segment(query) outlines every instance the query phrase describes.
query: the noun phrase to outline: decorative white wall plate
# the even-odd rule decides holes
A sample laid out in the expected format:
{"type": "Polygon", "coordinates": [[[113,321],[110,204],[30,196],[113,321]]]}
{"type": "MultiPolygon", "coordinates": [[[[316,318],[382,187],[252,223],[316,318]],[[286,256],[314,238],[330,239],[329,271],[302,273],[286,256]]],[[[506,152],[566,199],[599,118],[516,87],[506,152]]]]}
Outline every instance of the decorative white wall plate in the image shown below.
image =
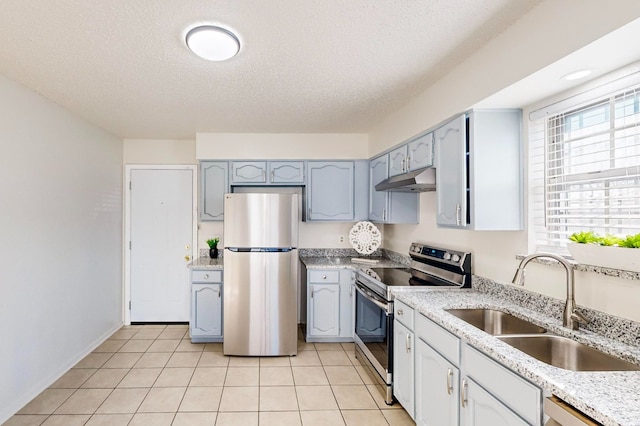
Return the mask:
{"type": "Polygon", "coordinates": [[[362,221],[355,224],[349,232],[349,241],[354,249],[360,254],[369,255],[376,251],[381,244],[381,235],[377,227],[373,223],[366,221],[362,221]]]}

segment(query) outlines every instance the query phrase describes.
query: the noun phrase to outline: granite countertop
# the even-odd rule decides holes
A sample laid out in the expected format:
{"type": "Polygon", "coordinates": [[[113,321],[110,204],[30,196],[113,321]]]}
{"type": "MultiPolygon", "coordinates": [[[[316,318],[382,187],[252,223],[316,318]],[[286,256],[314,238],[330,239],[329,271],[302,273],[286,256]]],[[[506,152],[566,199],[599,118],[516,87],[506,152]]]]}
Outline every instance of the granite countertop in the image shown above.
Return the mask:
{"type": "Polygon", "coordinates": [[[577,372],[554,367],[535,359],[445,311],[451,308],[489,308],[501,310],[530,321],[544,327],[552,333],[569,337],[626,360],[640,364],[640,347],[626,344],[585,330],[574,331],[564,328],[559,320],[521,306],[510,300],[475,290],[452,290],[434,289],[430,291],[405,289],[394,290],[395,298],[405,303],[467,342],[556,396],[607,426],[611,425],[640,426],[640,371],[620,372],[577,372]]]}
{"type": "Polygon", "coordinates": [[[381,257],[372,257],[371,259],[378,260],[378,263],[367,263],[353,262],[352,259],[358,256],[323,256],[321,257],[300,257],[300,259],[307,268],[308,269],[340,269],[349,268],[356,269],[364,267],[388,268],[401,267],[405,267],[407,266],[387,258],[381,257]]]}
{"type": "MultiPolygon", "coordinates": [[[[317,257],[300,257],[300,261],[302,261],[308,269],[338,269],[347,268],[356,269],[362,267],[375,267],[382,268],[405,267],[407,266],[384,257],[371,257],[380,262],[374,264],[368,263],[358,263],[351,261],[355,256],[319,256],[317,257]]],[[[199,257],[187,265],[189,269],[223,269],[223,258],[212,259],[208,257],[199,257]]]]}
{"type": "Polygon", "coordinates": [[[199,257],[187,265],[189,269],[208,270],[223,269],[223,258],[221,257],[214,259],[207,257],[199,257]]]}

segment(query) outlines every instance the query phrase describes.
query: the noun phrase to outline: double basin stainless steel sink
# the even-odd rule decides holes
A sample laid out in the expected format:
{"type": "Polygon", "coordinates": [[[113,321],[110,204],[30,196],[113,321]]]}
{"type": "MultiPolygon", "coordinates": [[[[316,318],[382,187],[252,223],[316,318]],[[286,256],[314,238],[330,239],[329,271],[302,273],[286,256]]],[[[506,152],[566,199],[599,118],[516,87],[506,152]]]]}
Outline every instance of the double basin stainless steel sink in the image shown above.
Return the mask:
{"type": "Polygon", "coordinates": [[[640,366],[619,359],[571,339],[550,333],[544,328],[522,319],[501,311],[490,309],[448,309],[447,312],[488,333],[519,350],[547,364],[564,369],[576,371],[627,371],[640,370],[640,366]]]}

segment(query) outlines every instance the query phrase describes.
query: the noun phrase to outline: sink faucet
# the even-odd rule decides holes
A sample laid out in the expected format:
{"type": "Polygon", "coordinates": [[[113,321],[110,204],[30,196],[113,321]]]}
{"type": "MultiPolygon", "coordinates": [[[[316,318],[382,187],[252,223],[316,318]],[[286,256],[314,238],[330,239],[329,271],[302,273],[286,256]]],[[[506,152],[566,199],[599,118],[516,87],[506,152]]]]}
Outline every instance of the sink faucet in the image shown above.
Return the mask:
{"type": "Polygon", "coordinates": [[[557,255],[549,253],[535,253],[527,256],[522,259],[512,281],[512,284],[524,286],[525,268],[530,261],[536,258],[546,257],[558,261],[566,270],[566,301],[563,316],[563,326],[574,330],[578,330],[580,322],[584,325],[590,321],[576,309],[576,305],[574,295],[575,291],[574,284],[574,272],[570,263],[563,258],[557,255]]]}

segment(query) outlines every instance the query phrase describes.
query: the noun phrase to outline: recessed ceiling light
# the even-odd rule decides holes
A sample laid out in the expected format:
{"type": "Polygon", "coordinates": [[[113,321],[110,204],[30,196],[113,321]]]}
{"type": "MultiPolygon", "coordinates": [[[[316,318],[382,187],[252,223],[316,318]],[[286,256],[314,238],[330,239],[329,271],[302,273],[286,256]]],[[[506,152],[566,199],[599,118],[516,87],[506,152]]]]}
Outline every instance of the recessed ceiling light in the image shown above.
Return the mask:
{"type": "Polygon", "coordinates": [[[569,81],[571,81],[583,78],[591,74],[593,72],[592,71],[588,69],[584,69],[584,70],[575,71],[563,76],[562,79],[569,81]]]}
{"type": "Polygon", "coordinates": [[[197,55],[205,59],[212,61],[223,61],[231,58],[237,54],[240,48],[240,43],[237,37],[231,32],[221,27],[210,25],[203,25],[191,29],[186,35],[186,43],[190,50],[197,55]]]}

